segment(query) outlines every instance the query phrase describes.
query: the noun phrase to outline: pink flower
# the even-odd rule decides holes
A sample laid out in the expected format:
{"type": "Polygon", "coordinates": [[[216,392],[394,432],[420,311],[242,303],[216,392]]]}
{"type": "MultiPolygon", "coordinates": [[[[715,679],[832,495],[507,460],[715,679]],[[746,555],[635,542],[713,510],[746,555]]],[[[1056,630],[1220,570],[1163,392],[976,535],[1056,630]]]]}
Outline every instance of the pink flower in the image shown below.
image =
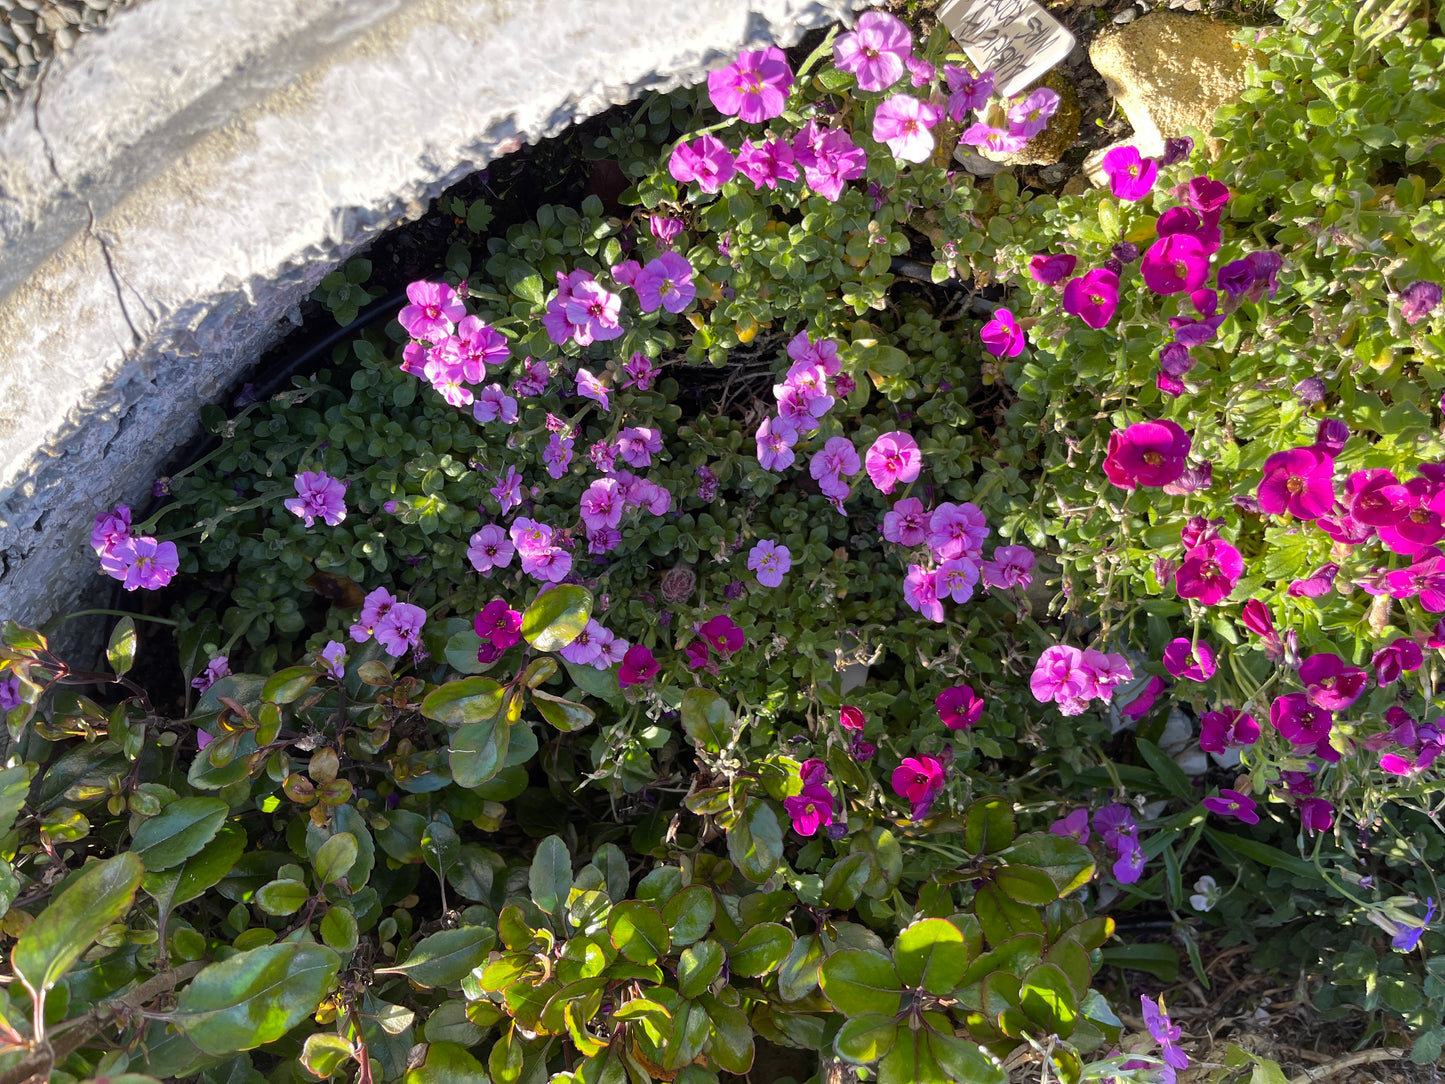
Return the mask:
{"type": "Polygon", "coordinates": [[[781,417],[767,417],[759,427],[756,436],[757,456],[762,469],[772,471],[783,471],[793,464],[795,456],[792,446],[798,440],[798,429],[790,419],[781,417]]]}
{"type": "Polygon", "coordinates": [[[1015,130],[1026,139],[1031,139],[1047,127],[1050,119],[1058,109],[1061,98],[1056,92],[1046,87],[1039,87],[1030,92],[1027,96],[1011,105],[1008,111],[1011,130],[1015,130]]]}
{"type": "Polygon", "coordinates": [[[112,550],[117,543],[131,537],[131,512],[127,506],[117,506],[112,512],[97,514],[94,518],[91,545],[97,556],[102,556],[112,550]]]}
{"type": "Polygon", "coordinates": [[[890,431],[879,436],[869,448],[865,456],[866,469],[874,485],[884,494],[890,494],[898,483],[910,483],[918,478],[922,464],[921,455],[916,441],[910,434],[900,431],[890,431]]]}
{"type": "Polygon", "coordinates": [[[566,473],[572,460],[574,441],[569,437],[563,437],[554,432],[549,435],[548,443],[543,453],[542,458],[548,473],[553,479],[561,479],[566,473]]]}
{"type": "Polygon", "coordinates": [[[589,280],[574,287],[571,297],[565,307],[566,318],[572,326],[572,338],[578,345],[586,346],[595,341],[610,341],[624,334],[619,319],[622,304],[620,295],[611,293],[594,280],[589,280]]]}
{"type": "Polygon", "coordinates": [[[965,556],[976,559],[981,556],[983,543],[990,531],[982,512],[969,501],[959,505],[945,501],[934,510],[929,521],[928,544],[934,557],[939,560],[946,560],[965,556]]]}
{"type": "Polygon", "coordinates": [[[1118,296],[1118,278],[1115,272],[1105,269],[1095,269],[1066,283],[1063,294],[1063,308],[1068,314],[1079,316],[1087,326],[1097,329],[1103,328],[1110,322],[1117,308],[1118,296]]]}
{"type": "Polygon", "coordinates": [[[782,50],[771,46],[763,50],[740,52],[736,61],[727,67],[708,73],[708,92],[713,105],[724,115],[736,115],[746,123],[758,123],[781,115],[785,109],[789,91],[794,81],[794,75],[782,50]]]}
{"type": "Polygon", "coordinates": [[[1093,649],[1086,649],[1082,654],[1081,666],[1089,679],[1084,694],[1085,699],[1096,697],[1110,703],[1115,687],[1133,679],[1133,671],[1126,657],[1115,653],[1103,653],[1093,649]]]}
{"type": "Polygon", "coordinates": [[[866,719],[861,709],[851,705],[844,705],[840,710],[840,725],[843,729],[861,734],[866,727],[866,719]]]}
{"type": "Polygon", "coordinates": [[[132,536],[117,540],[107,552],[101,553],[101,567],[108,575],[123,582],[124,589],[128,591],[139,589],[154,590],[168,585],[179,568],[178,549],[172,541],[158,542],[154,537],[132,536]]]}
{"type": "Polygon", "coordinates": [[[1406,486],[1400,484],[1393,472],[1385,468],[1355,471],[1345,484],[1350,516],[1357,521],[1371,527],[1393,526],[1408,514],[1413,503],[1412,495],[1406,486]]]}
{"type": "Polygon", "coordinates": [[[489,575],[493,568],[505,568],[509,566],[515,553],[515,548],[509,540],[503,528],[493,523],[483,527],[471,537],[467,557],[475,570],[489,575]]]}
{"type": "Polygon", "coordinates": [[[791,569],[791,553],[787,546],[777,544],[775,540],[765,539],[755,544],[750,551],[747,567],[756,572],[758,582],[764,587],[778,587],[782,581],[782,577],[791,569]]]}
{"type": "Polygon", "coordinates": [[[919,498],[905,498],[895,503],[892,509],[885,514],[882,529],[885,540],[909,547],[920,545],[926,540],[928,517],[919,498]]]}
{"type": "Polygon", "coordinates": [[[421,630],[426,620],[426,611],[421,607],[408,603],[396,602],[375,626],[375,639],[392,658],[399,657],[409,649],[414,648],[420,643],[421,630]]]}
{"type": "Polygon", "coordinates": [[[1209,273],[1209,261],[1207,248],[1194,236],[1183,232],[1161,237],[1152,244],[1141,260],[1140,270],[1146,286],[1155,293],[1167,295],[1183,292],[1189,293],[1198,289],[1207,281],[1209,273]]]}
{"type": "Polygon", "coordinates": [[[1108,176],[1111,192],[1115,198],[1128,201],[1136,201],[1148,195],[1156,179],[1159,164],[1154,159],[1143,159],[1136,148],[1128,146],[1115,148],[1105,155],[1102,162],[1102,168],[1108,176]]]}
{"type": "Polygon", "coordinates": [[[1270,721],[1277,731],[1288,741],[1297,746],[1316,746],[1328,738],[1332,725],[1332,716],[1330,711],[1312,704],[1303,693],[1289,693],[1276,698],[1271,704],[1270,721]]]}
{"type": "Polygon", "coordinates": [[[712,135],[702,135],[691,143],[680,142],[674,149],[669,160],[669,170],[674,179],[681,183],[696,181],[703,193],[715,193],[736,174],[736,165],[733,156],[722,142],[712,135]]]}
{"type": "Polygon", "coordinates": [[[1408,498],[1404,515],[1393,524],[1382,526],[1377,529],[1380,540],[1393,552],[1406,556],[1421,555],[1429,551],[1445,534],[1445,527],[1440,513],[1445,510],[1445,500],[1428,478],[1421,476],[1412,479],[1404,485],[1408,498]]]}
{"type": "Polygon", "coordinates": [[[349,635],[354,642],[364,642],[371,638],[377,625],[390,611],[397,601],[385,587],[378,587],[365,596],[357,621],[350,626],[349,635]]]}
{"type": "Polygon", "coordinates": [[[751,140],[744,140],[736,159],[737,169],[751,180],[756,189],[767,188],[774,191],[780,181],[796,181],[799,177],[793,146],[779,137],[755,146],[751,140]]]}
{"type": "Polygon", "coordinates": [[[1184,471],[1186,460],[1192,445],[1191,439],[1177,423],[1169,420],[1136,423],[1124,430],[1111,432],[1104,470],[1110,481],[1120,488],[1131,489],[1137,486],[1164,486],[1178,479],[1184,471]]]}
{"type": "Polygon", "coordinates": [[[801,836],[808,837],[814,835],[820,827],[825,827],[833,824],[833,795],[824,785],[812,784],[804,787],[799,795],[786,798],[782,802],[793,823],[793,829],[801,836]]]}
{"type": "Polygon", "coordinates": [[[623,503],[619,490],[618,482],[613,478],[601,478],[593,481],[582,495],[580,502],[580,515],[589,532],[605,528],[616,528],[620,523],[623,503]]]}
{"type": "Polygon", "coordinates": [[[466,316],[460,321],[457,331],[457,349],[462,362],[465,380],[470,383],[478,383],[485,378],[486,367],[500,365],[509,358],[509,346],[503,335],[476,316],[466,316]]]}
{"type": "Polygon", "coordinates": [[[1384,687],[1398,680],[1403,672],[1413,672],[1423,664],[1423,654],[1421,648],[1415,641],[1402,637],[1375,652],[1371,661],[1375,670],[1378,686],[1384,687]]]}
{"type": "Polygon", "coordinates": [[[891,784],[896,794],[917,806],[943,787],[944,781],[943,765],[936,758],[926,755],[903,758],[900,766],[892,773],[891,784]]]}
{"type": "Polygon", "coordinates": [[[1300,519],[1311,520],[1333,510],[1335,498],[1332,480],[1334,461],[1332,457],[1312,446],[1273,454],[1265,460],[1262,479],[1257,493],[1261,511],[1272,514],[1288,513],[1300,519]]]}
{"type": "Polygon", "coordinates": [[[911,53],[912,35],[905,23],[882,11],[868,11],[859,17],[854,30],[838,38],[834,45],[834,64],[838,69],[855,74],[859,89],[866,91],[882,91],[905,75],[907,59],[911,53]]]}
{"type": "Polygon", "coordinates": [[[199,692],[203,693],[222,677],[229,676],[231,672],[227,656],[219,655],[210,659],[205,670],[191,681],[191,686],[199,692]]]}
{"type": "MultiPolygon", "coordinates": [[[[867,153],[855,145],[846,131],[838,128],[830,128],[817,134],[816,139],[808,139],[809,128],[805,127],[793,144],[795,160],[803,169],[805,182],[815,192],[830,201],[837,201],[846,181],[864,176],[867,171],[867,153]]],[[[816,122],[809,122],[810,127],[816,122]]]]}
{"type": "Polygon", "coordinates": [[[408,285],[406,292],[410,303],[399,311],[398,319],[411,338],[427,340],[437,344],[451,334],[454,324],[465,316],[465,307],[452,286],[419,280],[408,285]]]}
{"type": "Polygon", "coordinates": [[[937,572],[916,564],[910,564],[903,585],[904,601],[910,608],[919,613],[925,618],[936,623],[941,623],[945,620],[943,607],[937,596],[937,572]]]}
{"type": "Polygon", "coordinates": [[[477,394],[473,407],[473,418],[480,423],[499,421],[504,424],[514,424],[519,417],[518,404],[515,398],[506,395],[500,384],[493,383],[485,387],[477,394]]]}
{"type": "Polygon", "coordinates": [[[1247,824],[1258,824],[1259,818],[1257,803],[1250,797],[1232,789],[1223,789],[1217,797],[1204,797],[1202,804],[1210,811],[1220,815],[1232,816],[1247,824]]]}
{"type": "Polygon", "coordinates": [[[491,601],[484,606],[474,619],[474,631],[481,638],[500,650],[505,650],[518,642],[521,638],[520,629],[523,615],[518,611],[510,608],[504,600],[499,598],[491,601]]]}
{"type": "Polygon", "coordinates": [[[934,64],[917,57],[909,56],[905,62],[910,73],[910,82],[916,88],[922,88],[931,84],[938,74],[934,64]]]}
{"type": "Polygon", "coordinates": [[[1220,210],[1230,198],[1230,191],[1227,185],[1204,176],[1196,176],[1189,182],[1186,200],[1191,207],[1202,213],[1209,214],[1220,210]]]}
{"type": "Polygon", "coordinates": [[[984,704],[969,685],[959,685],[944,690],[936,697],[935,706],[942,722],[949,730],[961,730],[969,728],[978,722],[983,712],[984,704]]]}
{"type": "Polygon", "coordinates": [[[646,683],[659,672],[660,667],[650,649],[641,645],[635,645],[627,649],[618,673],[619,685],[623,688],[646,683]]]}
{"type": "Polygon", "coordinates": [[[1170,642],[1163,655],[1163,665],[1172,676],[1200,682],[1208,680],[1216,671],[1215,651],[1202,639],[1195,646],[1190,639],[1180,637],[1170,642]]]}
{"type": "Polygon", "coordinates": [[[934,141],[931,131],[941,117],[940,109],[906,94],[895,94],[880,104],[875,111],[872,130],[874,140],[887,145],[894,156],[905,161],[919,163],[927,161],[933,151],[934,141]]]}
{"type": "Polygon", "coordinates": [[[698,627],[698,633],[715,649],[724,654],[733,654],[745,645],[745,635],[742,629],[736,626],[730,616],[724,614],[713,617],[698,627]]]}
{"type": "Polygon", "coordinates": [[[1205,752],[1223,754],[1227,749],[1251,746],[1257,742],[1260,732],[1259,726],[1252,716],[1233,708],[1225,708],[1205,713],[1201,720],[1200,748],[1205,752]]]}
{"type": "Polygon", "coordinates": [[[1120,715],[1137,720],[1143,717],[1154,705],[1159,694],[1167,688],[1167,684],[1157,676],[1152,676],[1141,691],[1132,699],[1128,702],[1119,706],[1120,715]]]}
{"type": "Polygon", "coordinates": [[[992,319],[983,325],[980,331],[980,337],[986,349],[995,356],[1016,357],[1022,352],[1025,344],[1025,336],[1009,309],[999,308],[994,311],[992,319]]]}
{"type": "Polygon", "coordinates": [[[1001,546],[996,548],[992,560],[981,562],[980,571],[982,580],[986,586],[1002,589],[1018,588],[1026,591],[1032,582],[1032,573],[1035,563],[1035,555],[1025,546],[1001,546]]]}
{"type": "Polygon", "coordinates": [[[509,465],[504,473],[498,477],[497,485],[489,490],[490,495],[499,502],[501,512],[504,516],[513,508],[521,504],[521,493],[520,489],[521,475],[515,468],[509,465]]]}
{"type": "Polygon", "coordinates": [[[697,289],[692,285],[693,268],[689,261],[679,254],[669,251],[648,263],[637,277],[635,286],[643,312],[652,312],[661,307],[672,313],[680,313],[695,299],[697,289]]]}
{"type": "Polygon", "coordinates": [[[994,127],[983,122],[977,122],[965,130],[960,138],[960,142],[976,147],[981,150],[1000,155],[1014,154],[1023,149],[1028,140],[1019,135],[1015,135],[1004,129],[994,127]]]}
{"type": "Polygon", "coordinates": [[[650,359],[641,353],[634,353],[624,367],[624,372],[627,378],[623,383],[623,388],[634,388],[641,392],[649,391],[658,374],[650,359]]]}
{"type": "Polygon", "coordinates": [[[1229,595],[1242,575],[1244,567],[1243,559],[1236,547],[1217,537],[1208,540],[1188,551],[1176,575],[1176,590],[1181,598],[1192,598],[1207,606],[1217,604],[1229,595]]]}
{"type": "Polygon", "coordinates": [[[285,507],[295,515],[304,519],[306,527],[310,528],[316,518],[323,518],[327,525],[336,526],[346,518],[344,498],[347,483],[332,478],[324,472],[312,472],[302,471],[294,478],[294,485],[298,497],[284,501],[285,507]]]}
{"type": "Polygon", "coordinates": [[[1327,831],[1333,826],[1335,809],[1334,805],[1326,799],[1318,798],[1305,798],[1298,801],[1297,806],[1303,828],[1312,833],[1327,831]]]}
{"type": "Polygon", "coordinates": [[[1030,276],[1042,285],[1054,285],[1071,276],[1078,260],[1074,255],[1063,253],[1056,254],[1038,254],[1031,257],[1029,265],[1030,276]]]}
{"type": "Polygon", "coordinates": [[[1298,671],[1300,680],[1306,687],[1306,697],[1314,705],[1331,712],[1344,710],[1354,703],[1365,689],[1367,677],[1365,671],[1347,664],[1339,656],[1332,653],[1319,653],[1310,656],[1301,663],[1298,671]]]}
{"type": "Polygon", "coordinates": [[[1079,649],[1066,645],[1055,645],[1045,649],[1037,661],[1030,682],[1031,690],[1036,700],[1044,703],[1083,699],[1092,682],[1090,675],[1082,666],[1083,655],[1079,649]]]}
{"type": "Polygon", "coordinates": [[[651,214],[648,219],[650,231],[660,246],[667,247],[679,236],[685,226],[681,219],[655,214],[651,214]]]}
{"type": "Polygon", "coordinates": [[[643,468],[650,466],[652,462],[652,455],[661,452],[662,443],[660,431],[649,427],[629,427],[622,430],[618,435],[617,441],[621,458],[632,467],[643,468]]]}
{"type": "Polygon", "coordinates": [[[593,665],[601,654],[601,643],[604,630],[595,619],[589,619],[582,630],[573,641],[560,649],[558,653],[567,661],[579,666],[586,665],[593,665]]]}
{"type": "Polygon", "coordinates": [[[950,120],[961,124],[967,111],[980,109],[986,106],[993,92],[994,73],[988,70],[975,77],[965,70],[948,63],[944,68],[945,81],[950,92],[947,109],[950,120]]]}

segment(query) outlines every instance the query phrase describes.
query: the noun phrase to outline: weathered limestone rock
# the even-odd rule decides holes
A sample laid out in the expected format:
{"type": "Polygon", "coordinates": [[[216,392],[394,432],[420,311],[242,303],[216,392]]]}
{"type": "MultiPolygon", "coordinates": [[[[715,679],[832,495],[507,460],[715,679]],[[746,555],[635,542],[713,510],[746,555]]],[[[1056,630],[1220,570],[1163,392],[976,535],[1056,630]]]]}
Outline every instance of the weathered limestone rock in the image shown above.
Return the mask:
{"type": "MultiPolygon", "coordinates": [[[[1135,131],[1127,142],[1148,158],[1163,154],[1165,138],[1182,136],[1192,126],[1207,134],[1212,129],[1214,113],[1223,104],[1237,99],[1244,88],[1251,52],[1233,40],[1238,27],[1215,20],[1168,11],[1155,11],[1111,34],[1095,39],[1090,48],[1090,59],[1135,131]]],[[[1208,143],[1210,155],[1218,154],[1218,144],[1208,143]]]]}

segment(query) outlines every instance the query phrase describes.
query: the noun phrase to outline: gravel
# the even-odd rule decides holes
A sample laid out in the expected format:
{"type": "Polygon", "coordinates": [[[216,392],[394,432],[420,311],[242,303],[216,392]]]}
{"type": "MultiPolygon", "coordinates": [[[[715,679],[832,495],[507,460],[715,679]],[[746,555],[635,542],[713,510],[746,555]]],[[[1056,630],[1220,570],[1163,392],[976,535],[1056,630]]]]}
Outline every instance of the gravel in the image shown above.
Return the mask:
{"type": "Polygon", "coordinates": [[[72,48],[81,36],[101,30],[116,13],[134,4],[139,0],[0,0],[0,91],[5,101],[0,103],[0,113],[4,113],[6,104],[16,102],[25,90],[39,79],[44,69],[56,54],[72,48]]]}

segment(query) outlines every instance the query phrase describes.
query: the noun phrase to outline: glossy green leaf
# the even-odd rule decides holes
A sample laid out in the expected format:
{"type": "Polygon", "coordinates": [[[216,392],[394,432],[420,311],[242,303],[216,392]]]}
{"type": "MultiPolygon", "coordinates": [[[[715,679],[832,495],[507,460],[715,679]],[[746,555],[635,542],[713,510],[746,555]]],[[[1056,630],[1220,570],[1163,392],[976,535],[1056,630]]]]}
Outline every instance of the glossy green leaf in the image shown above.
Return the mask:
{"type": "Polygon", "coordinates": [[[144,866],[134,854],[124,853],[111,858],[89,864],[70,880],[53,900],[24,930],[12,951],[12,961],[16,975],[33,995],[48,991],[74,964],[106,927],[117,920],[129,910],[144,873],[144,866]]]}
{"type": "Polygon", "coordinates": [[[466,628],[458,631],[450,636],[446,642],[443,653],[448,665],[457,672],[466,675],[482,674],[494,664],[479,662],[478,653],[484,641],[472,628],[466,628]]]}
{"type": "Polygon", "coordinates": [[[124,676],[133,666],[137,648],[137,639],[134,619],[129,616],[123,616],[114,627],[107,646],[107,657],[113,672],[119,676],[124,676]]]}
{"type": "Polygon", "coordinates": [[[704,992],[719,975],[724,961],[724,953],[720,944],[709,939],[690,946],[682,952],[677,965],[678,992],[685,998],[694,998],[704,992]]]}
{"type": "Polygon", "coordinates": [[[713,891],[708,886],[695,884],[683,889],[671,897],[663,907],[662,914],[664,923],[669,929],[673,945],[682,946],[691,944],[704,936],[711,927],[716,916],[717,902],[713,891]]]}
{"type": "Polygon", "coordinates": [[[884,954],[862,949],[842,949],[822,961],[819,973],[822,990],[832,1004],[847,1017],[855,1017],[870,1014],[893,1014],[898,1012],[902,999],[902,986],[892,961],[884,954]]]}
{"type": "Polygon", "coordinates": [[[31,770],[25,765],[16,765],[0,771],[0,834],[8,832],[27,799],[31,785],[31,770]]]}
{"type": "Polygon", "coordinates": [[[352,910],[348,906],[334,905],[329,908],[318,925],[323,943],[344,955],[354,951],[358,943],[359,931],[357,920],[352,910]]]}
{"type": "Polygon", "coordinates": [[[753,1065],[755,1054],[754,1031],[748,1017],[741,1010],[724,1004],[712,995],[704,995],[698,999],[706,1010],[712,1025],[712,1038],[706,1050],[708,1059],[722,1070],[738,1075],[748,1075],[753,1065]]]}
{"type": "Polygon", "coordinates": [[[992,854],[1010,845],[1016,836],[1015,820],[1011,802],[1001,796],[989,796],[977,800],[970,805],[966,817],[964,832],[964,847],[971,855],[992,854]]]}
{"type": "Polygon", "coordinates": [[[420,986],[435,988],[449,986],[483,963],[495,941],[495,932],[487,927],[467,926],[432,934],[421,940],[402,963],[390,967],[377,969],[377,973],[401,974],[420,986]]]}
{"type": "Polygon", "coordinates": [[[312,864],[319,883],[324,886],[341,879],[350,871],[358,856],[359,848],[356,836],[348,832],[338,832],[326,840],[318,849],[312,864]]]}
{"type": "Polygon", "coordinates": [[[1062,1038],[1067,1038],[1073,1033],[1078,1015],[1078,1002],[1068,978],[1062,969],[1051,963],[1041,963],[1023,975],[1019,996],[1019,1005],[1031,1020],[1062,1038]]]}
{"type": "Polygon", "coordinates": [[[966,1081],[970,1084],[1006,1084],[1008,1077],[997,1059],[969,1040],[929,1028],[924,1031],[928,1051],[943,1073],[942,1079],[953,1081],[966,1081]]]}
{"type": "Polygon", "coordinates": [[[974,909],[988,944],[995,947],[1020,934],[1034,933],[1043,935],[1045,928],[1041,916],[1036,908],[1025,904],[1020,904],[1005,894],[995,884],[986,884],[975,893],[974,909]]]}
{"type": "Polygon", "coordinates": [[[448,725],[463,726],[482,723],[495,717],[501,709],[504,689],[495,681],[486,677],[474,676],[447,683],[435,689],[424,698],[420,707],[421,713],[428,718],[448,725]]]}
{"type": "Polygon", "coordinates": [[[558,835],[550,835],[540,843],[529,869],[529,887],[533,900],[542,911],[555,917],[561,914],[573,884],[571,855],[565,842],[558,835]]]}
{"type": "Polygon", "coordinates": [[[591,592],[577,585],[560,585],[538,596],[523,614],[521,628],[523,638],[539,651],[555,652],[573,642],[584,628],[592,613],[594,602],[591,592]]]}
{"type": "Polygon", "coordinates": [[[534,704],[547,722],[563,733],[574,732],[585,728],[594,721],[595,715],[591,709],[579,703],[547,693],[535,688],[531,693],[534,704]]]}
{"type": "Polygon", "coordinates": [[[1006,941],[990,951],[973,958],[960,981],[960,985],[968,985],[979,981],[986,975],[995,971],[1003,971],[1012,974],[1022,974],[1041,960],[1043,949],[1043,936],[1032,933],[1019,935],[1006,941]]]}
{"type": "Polygon", "coordinates": [[[847,910],[855,904],[874,873],[871,857],[864,853],[854,852],[843,857],[832,865],[822,880],[822,901],[829,906],[841,910],[847,910]]]}
{"type": "Polygon", "coordinates": [[[483,722],[462,726],[451,734],[449,760],[454,782],[464,788],[476,787],[497,775],[505,765],[512,728],[498,717],[483,722]]]}
{"type": "Polygon", "coordinates": [[[160,814],[143,822],[136,831],[130,846],[130,852],[140,859],[147,870],[151,872],[168,869],[195,855],[217,834],[230,812],[228,804],[216,798],[189,797],[177,799],[166,806],[160,814]]]}
{"type": "Polygon", "coordinates": [[[893,1015],[872,1013],[852,1018],[846,1021],[839,1030],[834,1041],[834,1049],[839,1058],[857,1064],[867,1064],[876,1061],[887,1054],[896,1042],[899,1026],[893,1015]]]}
{"type": "Polygon", "coordinates": [[[180,994],[171,1021],[193,1044],[209,1055],[220,1056],[260,1046],[278,1039],[312,1013],[333,985],[340,965],[339,955],[324,946],[301,942],[282,942],[244,951],[203,969],[180,994]]]}
{"type": "Polygon", "coordinates": [[[529,689],[535,689],[547,681],[557,672],[558,666],[557,660],[549,655],[532,660],[521,675],[521,683],[529,689]]]}
{"type": "Polygon", "coordinates": [[[408,1069],[401,1084],[489,1084],[488,1074],[479,1061],[461,1045],[451,1042],[432,1042],[426,1046],[423,1060],[420,1064],[408,1069]]]}
{"type": "Polygon", "coordinates": [[[455,829],[441,819],[429,822],[422,835],[421,846],[423,860],[433,871],[446,878],[450,872],[459,862],[461,850],[460,838],[455,829]]]}
{"type": "Polygon", "coordinates": [[[662,1061],[663,1068],[674,1070],[690,1063],[699,1056],[711,1032],[711,1022],[704,1007],[696,1001],[684,1001],[674,1014],[672,1027],[665,1037],[662,1061]]]}
{"type": "Polygon", "coordinates": [[[1104,964],[1146,972],[1167,983],[1173,983],[1178,977],[1180,965],[1179,954],[1173,946],[1162,943],[1153,942],[1109,946],[1102,949],[1104,964]]]}
{"type": "Polygon", "coordinates": [[[307,1037],[299,1059],[303,1067],[315,1076],[323,1079],[334,1075],[353,1055],[352,1045],[339,1035],[332,1033],[316,1033],[307,1037]]]}
{"type": "Polygon", "coordinates": [[[320,676],[314,668],[306,666],[297,666],[280,670],[268,679],[262,689],[261,700],[279,705],[289,704],[298,699],[313,686],[320,676]]]}
{"type": "Polygon", "coordinates": [[[310,891],[303,881],[287,878],[273,880],[257,889],[254,898],[256,905],[267,914],[278,916],[285,916],[293,914],[306,904],[310,897],[310,891]]]}
{"type": "Polygon", "coordinates": [[[919,987],[936,996],[946,996],[952,992],[968,966],[970,954],[962,932],[953,924],[945,919],[931,918],[914,923],[902,931],[895,942],[893,956],[899,979],[907,987],[919,987]]]}
{"type": "Polygon", "coordinates": [[[1003,855],[1010,864],[1024,865],[1043,870],[1054,882],[1060,897],[1065,896],[1086,884],[1094,875],[1096,867],[1092,856],[1088,850],[1074,840],[1046,832],[1034,832],[1017,837],[1003,855]]]}
{"type": "Polygon", "coordinates": [[[1196,799],[1195,791],[1188,777],[1180,766],[1154,743],[1143,738],[1136,738],[1136,747],[1145,761],[1153,771],[1158,779],[1163,791],[1186,802],[1193,803],[1196,799]]]}
{"type": "Polygon", "coordinates": [[[729,740],[733,718],[733,712],[725,700],[714,691],[695,686],[684,693],[680,709],[683,728],[696,747],[711,754],[717,754],[729,740]]]}
{"type": "Polygon", "coordinates": [[[783,831],[777,816],[770,804],[760,798],[749,798],[740,816],[727,832],[728,853],[737,868],[747,879],[756,883],[762,883],[775,872],[783,855],[783,831]]]}
{"type": "Polygon", "coordinates": [[[777,923],[763,923],[746,931],[728,957],[730,973],[743,977],[759,977],[767,974],[780,966],[793,948],[795,940],[793,933],[786,927],[777,923]]]}
{"type": "Polygon", "coordinates": [[[635,963],[651,964],[667,952],[671,946],[670,934],[658,910],[640,901],[628,900],[614,906],[608,917],[607,926],[612,943],[627,959],[635,963]]]}
{"type": "Polygon", "coordinates": [[[1044,906],[1054,901],[1059,895],[1053,880],[1045,871],[1025,866],[1003,866],[994,871],[993,881],[1005,894],[1018,903],[1036,906],[1044,906]]]}
{"type": "Polygon", "coordinates": [[[819,985],[819,966],[823,958],[823,949],[819,935],[807,934],[798,938],[779,967],[778,982],[779,996],[785,1001],[796,1001],[808,995],[819,985]]]}

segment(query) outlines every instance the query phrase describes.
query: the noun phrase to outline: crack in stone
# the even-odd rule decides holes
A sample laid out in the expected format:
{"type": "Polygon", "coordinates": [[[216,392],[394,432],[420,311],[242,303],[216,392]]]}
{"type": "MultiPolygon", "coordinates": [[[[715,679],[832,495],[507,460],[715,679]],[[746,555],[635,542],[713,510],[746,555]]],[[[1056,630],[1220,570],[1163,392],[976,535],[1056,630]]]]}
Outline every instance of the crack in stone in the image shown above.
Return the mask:
{"type": "MultiPolygon", "coordinates": [[[[40,109],[45,80],[49,72],[48,66],[36,80],[32,111],[33,126],[39,138],[50,170],[61,187],[61,192],[70,191],[84,201],[88,217],[86,234],[98,244],[115,292],[119,308],[132,336],[132,347],[138,347],[143,340],[131,318],[124,300],[122,284],[116,270],[108,244],[95,228],[96,218],[92,203],[69,186],[59,171],[53,149],[40,123],[40,109]]],[[[141,298],[143,307],[150,311],[141,298]]]]}

